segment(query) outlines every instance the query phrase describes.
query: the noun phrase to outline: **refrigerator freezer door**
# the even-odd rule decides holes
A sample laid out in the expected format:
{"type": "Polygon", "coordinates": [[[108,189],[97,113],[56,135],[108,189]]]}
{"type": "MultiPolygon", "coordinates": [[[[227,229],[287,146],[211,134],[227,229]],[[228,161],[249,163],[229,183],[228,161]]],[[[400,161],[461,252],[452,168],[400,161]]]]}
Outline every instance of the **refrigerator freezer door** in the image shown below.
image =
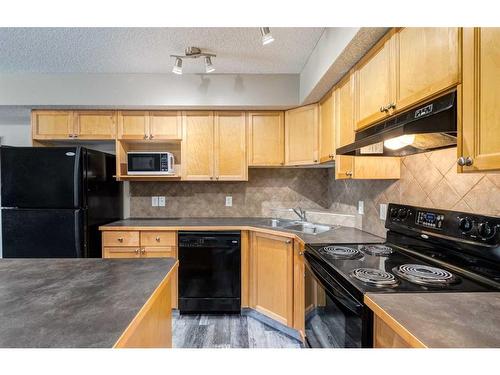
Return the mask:
{"type": "Polygon", "coordinates": [[[53,209],[47,210],[33,209],[1,209],[3,258],[68,258],[83,257],[85,250],[85,210],[77,210],[67,209],[63,210],[53,209]]]}
{"type": "Polygon", "coordinates": [[[83,149],[79,147],[0,147],[1,191],[2,207],[37,208],[83,208],[85,205],[83,201],[83,149]]]}

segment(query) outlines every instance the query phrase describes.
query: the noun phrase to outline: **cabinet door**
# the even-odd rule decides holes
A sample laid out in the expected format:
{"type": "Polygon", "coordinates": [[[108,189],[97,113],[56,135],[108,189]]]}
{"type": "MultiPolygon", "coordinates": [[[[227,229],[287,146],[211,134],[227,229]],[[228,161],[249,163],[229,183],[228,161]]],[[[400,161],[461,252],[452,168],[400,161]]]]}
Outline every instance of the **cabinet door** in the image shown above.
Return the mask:
{"type": "Polygon", "coordinates": [[[213,113],[208,111],[188,111],[183,113],[183,131],[181,164],[182,172],[182,178],[186,180],[213,180],[214,176],[214,128],[213,113]]]}
{"type": "MultiPolygon", "coordinates": [[[[334,106],[335,114],[334,120],[335,124],[337,147],[341,147],[351,143],[354,141],[354,110],[353,101],[354,97],[353,93],[354,87],[354,76],[350,75],[338,85],[334,92],[334,98],[335,102],[334,106]]],[[[343,179],[352,178],[353,170],[354,157],[343,155],[336,155],[335,160],[335,179],[343,179]]]]}
{"type": "Polygon", "coordinates": [[[149,123],[149,139],[172,140],[180,140],[182,137],[182,113],[179,111],[154,111],[150,112],[149,123]]]}
{"type": "Polygon", "coordinates": [[[77,111],[75,114],[75,138],[93,140],[103,140],[114,139],[116,134],[116,111],[77,111]]]}
{"type": "Polygon", "coordinates": [[[139,258],[140,256],[140,248],[138,247],[104,247],[102,257],[105,258],[139,258]]]}
{"type": "Polygon", "coordinates": [[[163,258],[168,257],[177,258],[176,251],[176,247],[170,246],[166,246],[164,247],[142,247],[141,250],[141,257],[150,258],[163,258]]]}
{"type": "Polygon", "coordinates": [[[292,326],[293,316],[293,244],[291,239],[283,237],[261,233],[252,233],[250,261],[251,265],[250,276],[250,306],[263,314],[268,316],[285,325],[292,326]]]}
{"type": "Polygon", "coordinates": [[[246,117],[244,112],[216,112],[215,117],[215,176],[216,180],[225,180],[227,181],[248,180],[247,173],[248,169],[247,165],[246,144],[246,117]]]}
{"type": "Polygon", "coordinates": [[[248,162],[249,166],[280,166],[284,165],[284,116],[283,112],[250,112],[248,115],[248,149],[249,157],[248,162]]]}
{"type": "Polygon", "coordinates": [[[386,117],[388,113],[382,109],[390,104],[392,95],[391,60],[391,40],[386,37],[373,49],[365,57],[363,61],[355,71],[355,129],[357,130],[372,124],[386,117]]]}
{"type": "Polygon", "coordinates": [[[32,111],[32,138],[40,140],[63,139],[70,139],[74,136],[73,117],[73,113],[70,111],[32,111]]]}
{"type": "Polygon", "coordinates": [[[459,132],[458,155],[471,158],[472,165],[460,168],[462,172],[477,171],[500,170],[500,63],[500,28],[480,28],[470,29],[463,29],[463,74],[462,95],[463,109],[462,126],[459,132]]]}
{"type": "Polygon", "coordinates": [[[148,112],[144,111],[120,111],[118,114],[118,139],[122,139],[139,140],[148,138],[149,130],[149,119],[148,112]]]}
{"type": "Polygon", "coordinates": [[[396,57],[396,110],[401,110],[420,101],[454,86],[459,82],[459,28],[428,27],[426,28],[404,28],[394,36],[396,57]]]}
{"type": "Polygon", "coordinates": [[[318,113],[318,104],[314,104],[290,110],[285,112],[285,165],[298,165],[313,164],[318,162],[318,157],[319,139],[318,132],[319,128],[318,113]]]}
{"type": "Polygon", "coordinates": [[[319,161],[324,162],[333,160],[335,156],[335,140],[334,117],[334,96],[333,92],[329,92],[321,101],[319,104],[319,161]]]}

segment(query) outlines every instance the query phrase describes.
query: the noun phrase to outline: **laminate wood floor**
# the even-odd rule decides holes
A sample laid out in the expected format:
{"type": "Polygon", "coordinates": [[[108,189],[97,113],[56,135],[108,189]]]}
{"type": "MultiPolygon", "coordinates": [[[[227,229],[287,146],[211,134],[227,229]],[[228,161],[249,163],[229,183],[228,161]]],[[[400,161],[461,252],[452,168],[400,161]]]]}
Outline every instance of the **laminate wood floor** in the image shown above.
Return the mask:
{"type": "Polygon", "coordinates": [[[179,315],[173,317],[173,348],[298,348],[302,347],[301,343],[297,340],[286,335],[266,325],[251,317],[235,315],[179,315]]]}

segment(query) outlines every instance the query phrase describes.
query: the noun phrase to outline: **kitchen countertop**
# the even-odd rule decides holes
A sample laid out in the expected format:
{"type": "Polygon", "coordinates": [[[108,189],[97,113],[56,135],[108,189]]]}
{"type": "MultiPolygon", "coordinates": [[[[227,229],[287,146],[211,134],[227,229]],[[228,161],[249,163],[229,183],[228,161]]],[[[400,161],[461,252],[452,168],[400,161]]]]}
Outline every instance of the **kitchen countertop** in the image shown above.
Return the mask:
{"type": "Polygon", "coordinates": [[[162,281],[175,266],[176,260],[171,258],[158,259],[0,259],[0,347],[101,347],[112,347],[162,281]]]}
{"type": "Polygon", "coordinates": [[[425,346],[433,348],[456,347],[462,348],[481,347],[500,347],[500,293],[493,292],[489,293],[419,293],[397,294],[382,294],[368,293],[365,297],[365,303],[392,328],[397,332],[401,329],[405,330],[425,346]]]}
{"type": "Polygon", "coordinates": [[[162,227],[174,230],[192,229],[190,227],[196,228],[196,230],[210,230],[210,227],[225,227],[229,230],[251,229],[253,228],[269,230],[296,236],[304,242],[308,244],[337,243],[335,244],[364,243],[380,243],[385,242],[383,238],[379,237],[355,228],[340,226],[326,232],[315,235],[301,233],[277,227],[271,227],[269,224],[271,218],[231,217],[225,218],[166,218],[158,219],[148,218],[146,219],[134,218],[117,221],[100,227],[101,230],[131,230],[135,228],[162,227]]]}

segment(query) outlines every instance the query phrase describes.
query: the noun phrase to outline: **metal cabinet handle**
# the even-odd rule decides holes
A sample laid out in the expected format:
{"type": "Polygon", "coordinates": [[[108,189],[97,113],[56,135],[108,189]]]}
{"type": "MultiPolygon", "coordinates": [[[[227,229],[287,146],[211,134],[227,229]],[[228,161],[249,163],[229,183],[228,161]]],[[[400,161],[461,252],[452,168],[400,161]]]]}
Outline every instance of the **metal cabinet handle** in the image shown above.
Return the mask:
{"type": "Polygon", "coordinates": [[[122,238],[118,238],[117,240],[122,243],[124,239],[122,238]]]}
{"type": "Polygon", "coordinates": [[[156,237],[156,241],[159,242],[160,242],[160,237],[156,237]]]}
{"type": "Polygon", "coordinates": [[[379,108],[380,113],[381,112],[385,112],[386,108],[382,106],[379,108]]]}
{"type": "Polygon", "coordinates": [[[216,180],[219,180],[219,176],[218,177],[217,175],[216,180]]]}
{"type": "Polygon", "coordinates": [[[473,160],[470,156],[464,157],[462,156],[458,158],[457,162],[459,166],[470,166],[473,164],[473,160]]]}
{"type": "Polygon", "coordinates": [[[145,254],[145,250],[143,247],[141,250],[141,254],[144,255],[145,254]]]}
{"type": "Polygon", "coordinates": [[[286,243],[286,244],[290,244],[291,242],[291,240],[287,240],[286,243]]]}
{"type": "Polygon", "coordinates": [[[316,159],[313,161],[315,163],[319,161],[316,159]]]}
{"type": "Polygon", "coordinates": [[[345,175],[346,174],[348,176],[352,176],[353,174],[353,172],[351,171],[346,171],[345,175]]]}
{"type": "Polygon", "coordinates": [[[73,135],[74,138],[78,138],[78,135],[76,134],[73,135]]]}
{"type": "Polygon", "coordinates": [[[144,135],[144,139],[148,139],[148,137],[145,133],[144,135]]]}
{"type": "Polygon", "coordinates": [[[392,101],[389,105],[389,108],[387,109],[395,109],[396,108],[396,104],[393,102],[392,101]]]}
{"type": "Polygon", "coordinates": [[[212,177],[211,175],[210,180],[213,180],[213,176],[212,177]]]}
{"type": "Polygon", "coordinates": [[[135,253],[138,254],[139,254],[139,249],[135,249],[135,253]]]}
{"type": "Polygon", "coordinates": [[[149,136],[149,139],[153,139],[153,135],[151,133],[149,136]]]}
{"type": "Polygon", "coordinates": [[[305,253],[303,251],[299,251],[298,255],[301,256],[305,253]]]}

